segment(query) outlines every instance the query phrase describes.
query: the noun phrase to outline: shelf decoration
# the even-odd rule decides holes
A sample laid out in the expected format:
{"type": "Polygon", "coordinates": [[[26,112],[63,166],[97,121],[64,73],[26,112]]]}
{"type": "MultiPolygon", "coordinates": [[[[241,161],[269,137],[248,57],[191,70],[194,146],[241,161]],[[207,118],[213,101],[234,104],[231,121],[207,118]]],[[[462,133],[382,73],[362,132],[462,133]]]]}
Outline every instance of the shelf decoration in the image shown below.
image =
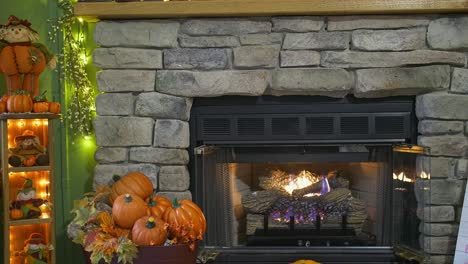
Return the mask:
{"type": "Polygon", "coordinates": [[[67,125],[75,136],[90,136],[93,132],[93,125],[92,121],[95,114],[95,104],[96,90],[89,78],[87,70],[89,59],[87,39],[86,38],[88,24],[81,19],[74,16],[73,5],[75,1],[69,0],[64,0],[59,3],[59,7],[62,11],[62,15],[56,21],[52,21],[51,25],[52,29],[49,33],[49,38],[54,42],[62,36],[62,49],[59,57],[60,75],[67,91],[66,96],[67,107],[66,114],[67,125]]]}
{"type": "Polygon", "coordinates": [[[45,45],[38,43],[39,37],[38,33],[31,27],[31,23],[26,20],[18,18],[12,15],[2,27],[2,34],[0,34],[0,72],[4,74],[6,81],[8,94],[12,94],[18,90],[25,90],[32,95],[39,95],[39,77],[46,67],[53,69],[56,67],[56,57],[49,51],[45,45]]]}
{"type": "Polygon", "coordinates": [[[28,167],[37,165],[42,166],[48,165],[49,159],[47,153],[47,149],[41,145],[38,135],[37,137],[32,130],[25,130],[20,136],[16,136],[14,140],[16,146],[9,149],[10,153],[10,156],[8,160],[9,164],[14,167],[24,166],[28,167]]]}
{"type": "Polygon", "coordinates": [[[12,201],[10,207],[10,216],[14,211],[17,215],[17,209],[21,210],[21,218],[29,219],[34,218],[39,218],[42,213],[40,206],[46,203],[46,201],[37,197],[36,192],[36,188],[33,187],[33,180],[29,178],[25,178],[24,177],[25,181],[22,187],[17,194],[16,200],[12,201]]]}
{"type": "Polygon", "coordinates": [[[53,249],[50,246],[46,245],[45,239],[41,233],[32,233],[29,237],[25,242],[24,255],[25,253],[25,264],[46,264],[50,263],[49,260],[49,251],[53,249]]]}

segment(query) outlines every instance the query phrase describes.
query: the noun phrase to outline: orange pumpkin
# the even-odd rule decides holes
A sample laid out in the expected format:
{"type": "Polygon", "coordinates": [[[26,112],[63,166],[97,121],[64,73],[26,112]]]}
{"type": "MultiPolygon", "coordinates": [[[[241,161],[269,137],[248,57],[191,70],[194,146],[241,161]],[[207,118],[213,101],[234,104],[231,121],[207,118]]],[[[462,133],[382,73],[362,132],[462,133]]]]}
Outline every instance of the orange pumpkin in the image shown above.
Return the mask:
{"type": "Polygon", "coordinates": [[[0,100],[0,113],[4,113],[7,112],[6,102],[4,102],[0,100]]]}
{"type": "Polygon", "coordinates": [[[150,216],[144,216],[136,221],[132,229],[132,241],[139,246],[163,246],[167,238],[167,230],[168,224],[161,220],[161,219],[150,216]]]}
{"type": "Polygon", "coordinates": [[[178,201],[175,199],[172,206],[165,211],[163,218],[169,225],[169,238],[176,240],[177,243],[188,243],[203,239],[203,236],[206,230],[206,220],[202,211],[196,204],[189,200],[182,200],[178,201]]]}
{"type": "Polygon", "coordinates": [[[22,210],[14,208],[12,209],[10,209],[10,218],[11,220],[15,220],[22,219],[23,218],[23,214],[22,210]]]}
{"type": "Polygon", "coordinates": [[[171,207],[171,203],[166,197],[157,195],[151,195],[150,197],[145,200],[146,201],[148,206],[147,213],[148,216],[154,216],[158,218],[162,218],[164,213],[167,208],[171,207]]]}
{"type": "Polygon", "coordinates": [[[10,95],[7,101],[7,108],[8,112],[18,113],[31,112],[31,111],[33,107],[33,103],[32,99],[29,94],[26,91],[22,90],[18,90],[15,95],[10,95]]]}
{"type": "Polygon", "coordinates": [[[4,102],[6,104],[9,97],[9,96],[10,95],[6,94],[2,96],[0,100],[0,102],[4,102]]]}
{"type": "Polygon", "coordinates": [[[146,215],[146,205],[144,201],[139,196],[134,195],[128,194],[118,196],[115,200],[112,209],[112,213],[113,219],[117,225],[123,228],[128,229],[132,228],[136,220],[146,215]]]}
{"type": "Polygon", "coordinates": [[[61,107],[59,103],[55,102],[51,102],[47,103],[49,104],[49,109],[48,111],[55,114],[59,114],[61,111],[61,107]]]}
{"type": "Polygon", "coordinates": [[[131,194],[138,195],[140,198],[145,199],[150,196],[153,192],[153,186],[151,180],[147,176],[140,172],[131,172],[120,178],[118,175],[114,176],[115,184],[113,184],[109,198],[111,203],[115,200],[117,196],[128,193],[131,194]]]}
{"type": "Polygon", "coordinates": [[[31,155],[31,156],[28,157],[24,159],[23,160],[22,162],[24,166],[31,167],[29,166],[34,166],[36,162],[36,157],[31,155]]]}
{"type": "Polygon", "coordinates": [[[49,103],[47,102],[35,102],[33,105],[33,112],[38,113],[50,112],[49,111],[49,103]]]}

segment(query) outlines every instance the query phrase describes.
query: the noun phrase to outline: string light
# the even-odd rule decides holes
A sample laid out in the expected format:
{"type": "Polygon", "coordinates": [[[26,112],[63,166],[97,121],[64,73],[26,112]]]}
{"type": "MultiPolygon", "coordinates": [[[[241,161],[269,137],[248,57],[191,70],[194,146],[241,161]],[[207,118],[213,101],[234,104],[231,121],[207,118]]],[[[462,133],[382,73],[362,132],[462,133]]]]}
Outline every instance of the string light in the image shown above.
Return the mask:
{"type": "Polygon", "coordinates": [[[93,118],[95,114],[94,104],[96,95],[96,90],[88,77],[86,68],[90,59],[87,52],[86,33],[89,25],[80,17],[75,17],[73,11],[73,0],[63,0],[60,5],[62,12],[62,16],[52,23],[52,30],[49,34],[50,39],[54,42],[59,36],[63,36],[63,42],[60,60],[61,68],[61,77],[64,81],[67,96],[66,101],[67,105],[66,109],[65,118],[68,126],[75,136],[78,135],[83,136],[93,134],[93,118]]]}
{"type": "Polygon", "coordinates": [[[33,122],[34,127],[35,126],[37,126],[41,125],[41,123],[39,119],[35,119],[33,122]]]}

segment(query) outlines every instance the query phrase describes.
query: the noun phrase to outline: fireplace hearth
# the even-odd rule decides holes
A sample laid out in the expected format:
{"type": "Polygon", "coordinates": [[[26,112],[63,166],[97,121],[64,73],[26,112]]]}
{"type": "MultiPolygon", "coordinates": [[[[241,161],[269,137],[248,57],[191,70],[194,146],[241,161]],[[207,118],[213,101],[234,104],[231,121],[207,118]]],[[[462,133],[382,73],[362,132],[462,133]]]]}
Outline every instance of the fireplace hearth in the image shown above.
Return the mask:
{"type": "MultiPolygon", "coordinates": [[[[272,256],[268,263],[275,263],[279,253],[275,249],[297,248],[310,258],[321,259],[318,255],[307,249],[344,249],[355,255],[353,250],[371,253],[377,250],[387,249],[377,260],[405,263],[397,257],[398,250],[405,248],[404,252],[412,252],[413,260],[422,262],[424,258],[419,241],[419,227],[421,215],[417,215],[417,208],[428,198],[424,183],[430,174],[427,165],[420,162],[416,171],[417,154],[424,154],[425,150],[413,145],[415,123],[413,98],[398,98],[383,100],[359,100],[355,98],[335,99],[316,97],[271,97],[266,96],[257,98],[229,97],[195,100],[191,118],[192,140],[195,199],[205,210],[210,225],[205,241],[206,247],[231,256],[230,261],[241,261],[246,255],[245,251],[263,249],[272,256]]],[[[296,254],[288,254],[292,261],[296,254]]],[[[330,256],[323,259],[330,261],[330,256]]]]}

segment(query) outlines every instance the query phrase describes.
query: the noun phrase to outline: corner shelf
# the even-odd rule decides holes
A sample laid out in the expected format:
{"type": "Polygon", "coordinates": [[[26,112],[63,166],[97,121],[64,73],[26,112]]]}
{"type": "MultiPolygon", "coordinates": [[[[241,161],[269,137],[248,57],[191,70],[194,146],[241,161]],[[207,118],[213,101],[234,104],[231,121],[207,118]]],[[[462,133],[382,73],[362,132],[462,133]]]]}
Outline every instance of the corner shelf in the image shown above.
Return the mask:
{"type": "Polygon", "coordinates": [[[14,220],[10,220],[9,223],[10,226],[17,226],[26,225],[41,224],[52,223],[52,219],[50,218],[40,218],[36,219],[30,219],[14,220]]]}

